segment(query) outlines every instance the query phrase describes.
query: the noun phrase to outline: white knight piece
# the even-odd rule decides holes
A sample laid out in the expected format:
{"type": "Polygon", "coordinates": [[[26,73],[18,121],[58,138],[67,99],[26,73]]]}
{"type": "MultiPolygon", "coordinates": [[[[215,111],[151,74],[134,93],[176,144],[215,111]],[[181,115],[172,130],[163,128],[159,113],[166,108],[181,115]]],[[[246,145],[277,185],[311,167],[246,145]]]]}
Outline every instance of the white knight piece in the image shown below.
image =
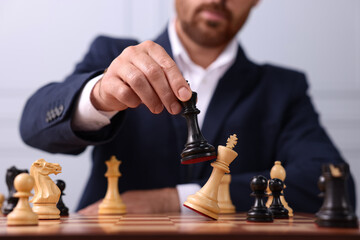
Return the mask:
{"type": "Polygon", "coordinates": [[[60,212],[56,206],[56,205],[59,200],[61,193],[60,189],[57,186],[53,181],[48,175],[53,174],[57,175],[62,170],[60,165],[56,163],[48,163],[43,159],[39,159],[33,163],[30,169],[30,175],[34,177],[35,183],[34,190],[35,194],[31,201],[33,204],[33,211],[38,215],[39,219],[60,219],[60,212]]]}

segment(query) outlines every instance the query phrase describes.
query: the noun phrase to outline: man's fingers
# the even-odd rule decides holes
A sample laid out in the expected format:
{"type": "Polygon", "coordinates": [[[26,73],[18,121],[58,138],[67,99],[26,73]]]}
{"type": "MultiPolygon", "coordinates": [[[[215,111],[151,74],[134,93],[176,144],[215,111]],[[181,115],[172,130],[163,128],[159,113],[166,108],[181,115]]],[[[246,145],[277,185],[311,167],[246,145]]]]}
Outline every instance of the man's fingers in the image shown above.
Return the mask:
{"type": "Polygon", "coordinates": [[[142,72],[143,72],[147,80],[150,84],[152,88],[160,99],[161,103],[165,106],[169,113],[173,114],[177,114],[181,111],[181,107],[172,89],[169,84],[164,72],[161,66],[148,55],[142,52],[138,57],[133,60],[133,64],[142,72]]]}
{"type": "Polygon", "coordinates": [[[178,99],[182,101],[186,101],[191,98],[192,92],[189,86],[175,63],[163,48],[159,45],[150,42],[148,50],[149,55],[156,61],[163,70],[170,86],[175,95],[178,99]]]}
{"type": "Polygon", "coordinates": [[[99,88],[98,92],[99,98],[103,101],[104,105],[108,105],[110,109],[121,110],[128,108],[128,107],[133,108],[137,107],[141,102],[138,96],[132,91],[130,87],[117,77],[111,76],[103,79],[98,82],[99,86],[97,87],[99,88]]]}
{"type": "Polygon", "coordinates": [[[141,100],[133,90],[124,82],[117,78],[113,80],[115,82],[116,80],[116,84],[113,84],[115,85],[108,90],[112,92],[112,96],[114,96],[118,102],[127,106],[131,108],[135,108],[141,104],[141,100]]]}
{"type": "Polygon", "coordinates": [[[192,94],[191,89],[180,72],[175,63],[161,46],[151,41],[146,41],[136,46],[132,46],[128,47],[112,62],[100,83],[94,86],[100,89],[97,94],[94,90],[94,101],[96,108],[107,111],[114,110],[123,110],[128,107],[132,108],[137,107],[140,103],[144,103],[151,112],[156,114],[162,112],[164,105],[170,114],[178,114],[182,108],[178,100],[185,101],[189,100],[192,94]]]}
{"type": "Polygon", "coordinates": [[[125,96],[132,91],[136,94],[141,101],[148,107],[150,111],[154,113],[158,113],[162,112],[164,106],[156,93],[145,75],[138,66],[133,65],[133,63],[127,63],[125,68],[124,64],[119,70],[118,68],[118,73],[120,77],[129,87],[129,89],[124,88],[117,94],[122,97],[118,100],[124,101],[126,99],[121,99],[125,96]]]}

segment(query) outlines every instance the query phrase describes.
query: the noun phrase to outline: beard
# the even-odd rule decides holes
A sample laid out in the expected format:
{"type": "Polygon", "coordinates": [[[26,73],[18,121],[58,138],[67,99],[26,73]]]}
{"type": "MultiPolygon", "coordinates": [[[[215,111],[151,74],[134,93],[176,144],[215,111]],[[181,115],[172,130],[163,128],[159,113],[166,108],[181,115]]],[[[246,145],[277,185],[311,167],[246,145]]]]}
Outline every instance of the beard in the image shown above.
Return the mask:
{"type": "Polygon", "coordinates": [[[204,4],[198,7],[195,11],[190,21],[191,22],[180,21],[181,26],[184,32],[196,43],[205,47],[215,47],[225,45],[236,35],[237,31],[232,28],[232,19],[233,19],[231,11],[228,10],[224,4],[220,3],[211,3],[207,4],[204,4]],[[208,20],[201,18],[200,13],[205,10],[214,12],[223,16],[223,21],[218,21],[208,20]]]}

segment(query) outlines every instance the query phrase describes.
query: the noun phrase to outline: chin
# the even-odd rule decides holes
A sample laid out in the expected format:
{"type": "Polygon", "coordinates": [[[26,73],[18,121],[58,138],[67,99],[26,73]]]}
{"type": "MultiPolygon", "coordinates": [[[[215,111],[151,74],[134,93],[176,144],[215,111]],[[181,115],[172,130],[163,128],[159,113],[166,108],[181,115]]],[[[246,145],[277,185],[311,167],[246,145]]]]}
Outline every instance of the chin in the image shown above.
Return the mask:
{"type": "Polygon", "coordinates": [[[218,29],[207,29],[205,30],[199,30],[199,39],[201,39],[201,41],[202,45],[210,47],[219,46],[224,44],[228,42],[228,34],[225,32],[218,29]]]}
{"type": "Polygon", "coordinates": [[[202,46],[207,47],[215,47],[220,46],[225,44],[229,41],[230,31],[227,24],[222,22],[216,21],[210,21],[200,20],[202,21],[193,22],[192,24],[184,25],[183,29],[192,40],[202,46]]]}

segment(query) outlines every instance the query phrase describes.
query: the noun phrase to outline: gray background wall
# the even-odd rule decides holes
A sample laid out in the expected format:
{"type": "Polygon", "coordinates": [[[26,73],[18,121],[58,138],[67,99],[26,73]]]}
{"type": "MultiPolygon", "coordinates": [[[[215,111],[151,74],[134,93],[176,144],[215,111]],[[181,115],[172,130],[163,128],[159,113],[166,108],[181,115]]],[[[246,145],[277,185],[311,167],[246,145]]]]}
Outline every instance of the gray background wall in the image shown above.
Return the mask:
{"type": "MultiPolygon", "coordinates": [[[[90,160],[90,148],[79,156],[53,155],[28,147],[21,141],[18,130],[20,115],[26,99],[37,89],[50,81],[60,81],[73,70],[74,64],[82,58],[95,36],[102,34],[123,37],[135,37],[141,40],[152,39],[163,29],[169,17],[173,15],[173,2],[168,0],[79,0],[75,1],[69,0],[1,0],[0,5],[0,64],[1,72],[0,99],[0,151],[1,155],[0,184],[0,192],[7,194],[5,182],[5,170],[14,164],[19,168],[29,168],[32,162],[42,157],[48,161],[60,163],[64,172],[52,179],[62,178],[67,184],[65,202],[73,212],[89,174],[90,160]]],[[[310,92],[321,117],[322,122],[350,165],[355,177],[359,194],[360,172],[360,15],[360,1],[354,0],[340,1],[336,0],[263,0],[253,12],[247,24],[238,36],[250,58],[260,63],[269,62],[299,69],[306,72],[311,86],[310,92]]]]}

